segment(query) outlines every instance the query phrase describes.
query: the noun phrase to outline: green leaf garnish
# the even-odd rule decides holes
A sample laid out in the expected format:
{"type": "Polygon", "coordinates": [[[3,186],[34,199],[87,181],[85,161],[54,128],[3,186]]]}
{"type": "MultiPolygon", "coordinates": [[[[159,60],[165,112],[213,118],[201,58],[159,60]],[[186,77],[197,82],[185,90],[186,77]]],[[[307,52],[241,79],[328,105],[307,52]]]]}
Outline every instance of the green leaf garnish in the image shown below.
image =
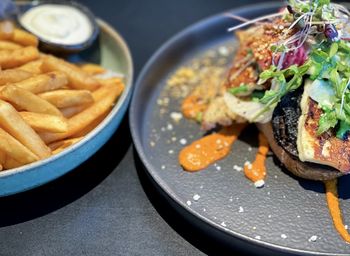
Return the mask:
{"type": "Polygon", "coordinates": [[[338,121],[335,111],[331,110],[326,110],[321,116],[319,121],[319,125],[317,131],[317,135],[320,135],[327,131],[331,128],[333,128],[337,125],[338,121]]]}
{"type": "Polygon", "coordinates": [[[248,92],[248,86],[244,84],[243,84],[238,87],[236,87],[228,89],[228,93],[229,92],[233,95],[238,95],[236,94],[244,93],[248,92]]]}
{"type": "Polygon", "coordinates": [[[347,136],[350,130],[350,124],[348,124],[348,123],[344,121],[340,121],[339,123],[339,127],[336,133],[336,137],[342,140],[348,139],[347,138],[347,136]]]}
{"type": "Polygon", "coordinates": [[[338,51],[338,43],[334,42],[336,43],[332,43],[331,48],[330,46],[329,58],[331,58],[335,56],[335,55],[338,51]]]}

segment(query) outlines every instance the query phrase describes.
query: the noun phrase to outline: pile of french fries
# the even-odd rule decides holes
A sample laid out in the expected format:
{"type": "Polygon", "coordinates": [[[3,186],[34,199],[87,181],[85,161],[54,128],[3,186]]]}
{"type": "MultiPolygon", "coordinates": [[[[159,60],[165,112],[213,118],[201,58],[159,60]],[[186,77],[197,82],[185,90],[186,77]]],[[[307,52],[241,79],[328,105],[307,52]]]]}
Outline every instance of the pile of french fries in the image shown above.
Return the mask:
{"type": "Polygon", "coordinates": [[[1,21],[0,26],[0,155],[0,171],[14,168],[49,157],[60,152],[80,140],[100,123],[109,112],[124,89],[123,80],[117,77],[106,79],[99,79],[95,76],[107,71],[103,68],[94,64],[75,65],[57,57],[39,52],[38,47],[38,39],[33,35],[17,28],[10,21],[1,21]]]}

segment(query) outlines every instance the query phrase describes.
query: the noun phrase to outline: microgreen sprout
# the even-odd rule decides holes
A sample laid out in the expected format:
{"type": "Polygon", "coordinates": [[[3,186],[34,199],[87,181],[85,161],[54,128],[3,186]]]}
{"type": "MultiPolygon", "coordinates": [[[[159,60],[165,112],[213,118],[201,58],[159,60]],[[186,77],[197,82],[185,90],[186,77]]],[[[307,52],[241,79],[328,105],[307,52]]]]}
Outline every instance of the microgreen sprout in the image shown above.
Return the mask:
{"type": "MultiPolygon", "coordinates": [[[[350,42],[350,11],[342,5],[325,0],[289,0],[287,8],[281,12],[267,15],[250,20],[239,16],[228,14],[229,16],[244,23],[229,28],[228,31],[233,31],[254,24],[264,25],[277,20],[283,25],[282,33],[278,37],[278,41],[270,45],[272,65],[260,74],[257,84],[261,86],[265,84],[271,85],[270,89],[265,91],[259,91],[259,97],[252,97],[254,101],[258,101],[265,106],[256,114],[256,118],[268,111],[272,111],[282,97],[302,86],[305,79],[318,80],[325,80],[331,84],[334,96],[331,108],[320,102],[318,103],[323,112],[320,118],[317,132],[319,135],[331,129],[338,129],[337,136],[343,138],[345,134],[350,134],[350,42]]],[[[231,80],[235,79],[249,66],[255,63],[254,55],[248,53],[241,61],[241,67],[231,76],[231,80]]],[[[249,88],[244,84],[229,91],[234,95],[247,92],[249,88]]]]}

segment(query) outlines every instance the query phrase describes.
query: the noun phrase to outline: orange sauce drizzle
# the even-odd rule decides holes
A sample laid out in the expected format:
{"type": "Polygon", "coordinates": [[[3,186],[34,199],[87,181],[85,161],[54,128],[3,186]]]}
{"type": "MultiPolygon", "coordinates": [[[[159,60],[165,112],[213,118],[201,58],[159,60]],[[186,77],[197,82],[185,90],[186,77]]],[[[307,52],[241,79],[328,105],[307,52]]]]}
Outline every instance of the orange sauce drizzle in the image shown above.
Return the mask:
{"type": "Polygon", "coordinates": [[[245,126],[244,124],[239,124],[234,126],[223,128],[217,133],[214,133],[204,137],[194,142],[188,146],[182,149],[179,155],[179,162],[183,168],[187,171],[192,172],[198,171],[203,169],[217,161],[225,157],[230,151],[232,146],[245,126]]]}
{"type": "MultiPolygon", "coordinates": [[[[247,178],[253,182],[259,182],[263,183],[259,186],[261,186],[264,184],[263,182],[266,176],[266,168],[265,164],[266,156],[269,151],[269,145],[267,140],[265,136],[261,133],[259,133],[259,146],[258,151],[256,155],[255,161],[251,164],[245,164],[244,167],[244,173],[247,178]]],[[[258,183],[257,186],[259,185],[258,183]]]]}
{"type": "Polygon", "coordinates": [[[332,180],[323,182],[325,183],[326,191],[326,195],[328,206],[335,228],[343,239],[347,242],[350,243],[350,235],[346,229],[345,229],[340,208],[338,196],[337,185],[337,179],[332,180]]]}
{"type": "Polygon", "coordinates": [[[202,101],[198,96],[192,95],[190,95],[183,100],[181,108],[182,108],[182,112],[185,117],[190,119],[195,118],[201,113],[205,111],[207,107],[207,104],[202,101]]]}

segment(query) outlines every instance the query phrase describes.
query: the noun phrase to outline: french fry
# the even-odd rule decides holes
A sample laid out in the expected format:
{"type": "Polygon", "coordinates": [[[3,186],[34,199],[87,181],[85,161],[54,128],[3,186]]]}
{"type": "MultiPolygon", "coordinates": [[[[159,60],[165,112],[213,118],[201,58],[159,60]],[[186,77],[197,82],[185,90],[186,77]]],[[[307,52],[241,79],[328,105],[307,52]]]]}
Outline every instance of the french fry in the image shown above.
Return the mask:
{"type": "Polygon", "coordinates": [[[29,125],[25,122],[12,105],[4,101],[0,100],[0,119],[1,127],[5,130],[32,152],[41,159],[50,156],[51,154],[50,150],[44,143],[40,138],[29,125]]]}
{"type": "Polygon", "coordinates": [[[61,108],[60,110],[62,114],[65,118],[69,118],[81,112],[90,106],[92,105],[90,104],[83,104],[85,105],[71,106],[73,107],[61,108]]]}
{"type": "Polygon", "coordinates": [[[59,108],[65,108],[80,105],[89,104],[93,102],[94,100],[90,91],[86,90],[55,90],[57,91],[52,91],[39,94],[37,95],[59,108]]]}
{"type": "Polygon", "coordinates": [[[88,125],[82,129],[82,130],[75,134],[74,133],[74,137],[83,137],[85,136],[98,126],[106,117],[108,114],[108,112],[106,112],[106,113],[102,115],[96,119],[88,125]]]}
{"type": "MultiPolygon", "coordinates": [[[[108,80],[103,80],[101,84],[103,85],[101,88],[93,92],[92,94],[95,101],[99,101],[103,99],[110,89],[111,90],[116,90],[116,98],[117,96],[118,98],[124,89],[124,85],[118,81],[114,79],[106,79],[108,80]]],[[[81,137],[79,136],[84,136],[94,129],[99,123],[101,123],[108,114],[108,112],[107,112],[103,115],[102,115],[87,126],[79,132],[74,135],[74,136],[81,137]]]]}
{"type": "Polygon", "coordinates": [[[106,69],[105,69],[99,65],[90,63],[86,64],[84,64],[79,67],[82,69],[82,70],[90,75],[93,75],[102,74],[106,72],[106,69]]]}
{"type": "Polygon", "coordinates": [[[17,86],[11,85],[6,85],[0,89],[0,98],[9,102],[13,103],[22,110],[22,109],[31,112],[47,114],[59,116],[62,116],[61,112],[53,105],[45,100],[36,95],[31,92],[17,86]]]}
{"type": "Polygon", "coordinates": [[[29,78],[18,83],[12,84],[14,85],[36,94],[49,91],[58,89],[64,87],[68,82],[67,78],[65,74],[61,72],[49,72],[51,73],[42,74],[35,76],[29,78]]]}
{"type": "Polygon", "coordinates": [[[0,23],[0,38],[1,40],[5,40],[12,39],[13,38],[14,30],[14,24],[12,22],[8,21],[3,21],[1,22],[0,23]]]}
{"type": "Polygon", "coordinates": [[[42,69],[41,69],[43,61],[41,60],[43,59],[36,59],[38,60],[31,61],[17,68],[19,70],[21,70],[29,72],[33,74],[40,74],[42,73],[42,69]]]}
{"type": "Polygon", "coordinates": [[[59,58],[39,52],[38,47],[39,39],[30,33],[15,27],[13,23],[8,21],[0,21],[0,170],[14,168],[57,154],[80,140],[103,121],[124,89],[122,78],[101,79],[93,76],[108,72],[102,67],[95,64],[86,64],[80,65],[71,63],[59,58]]]}
{"type": "Polygon", "coordinates": [[[0,86],[6,84],[19,82],[24,80],[27,79],[32,76],[32,74],[26,71],[15,69],[6,69],[8,70],[4,70],[0,71],[0,86]]]}
{"type": "Polygon", "coordinates": [[[5,153],[7,157],[11,157],[12,158],[18,162],[22,164],[21,165],[33,162],[39,160],[39,159],[36,155],[23,145],[17,140],[4,130],[0,127],[0,150],[5,153]]]}
{"type": "Polygon", "coordinates": [[[91,91],[96,90],[100,85],[98,81],[94,78],[88,74],[83,71],[78,67],[73,64],[67,62],[62,59],[57,58],[51,55],[47,55],[43,57],[43,63],[42,67],[43,71],[47,72],[52,71],[59,71],[63,72],[68,76],[69,86],[75,89],[85,89],[91,91]]]}
{"type": "Polygon", "coordinates": [[[119,77],[110,77],[112,78],[102,79],[98,79],[98,81],[99,81],[101,85],[108,85],[112,84],[117,85],[123,85],[123,79],[119,77]]]}
{"type": "Polygon", "coordinates": [[[40,132],[66,132],[68,129],[68,124],[65,118],[52,115],[43,114],[39,113],[27,112],[19,112],[20,115],[28,125],[32,127],[35,131],[40,132]]]}
{"type": "Polygon", "coordinates": [[[0,50],[14,50],[22,48],[22,46],[13,42],[2,40],[0,40],[0,50]]]}
{"type": "Polygon", "coordinates": [[[5,69],[17,67],[22,65],[28,62],[39,58],[39,52],[37,48],[31,46],[27,46],[29,47],[26,47],[14,50],[1,50],[0,53],[0,66],[5,69]]]}
{"type": "Polygon", "coordinates": [[[55,142],[48,145],[52,151],[53,154],[56,154],[62,151],[68,147],[76,143],[82,139],[84,138],[82,137],[78,137],[76,138],[68,139],[55,142]]]}
{"type": "MultiPolygon", "coordinates": [[[[118,98],[122,92],[124,88],[124,85],[120,83],[117,84],[107,83],[104,86],[93,92],[92,93],[93,98],[95,102],[103,99],[109,91],[110,89],[113,90],[118,90],[116,94],[118,98]]],[[[81,112],[90,106],[92,104],[84,104],[86,105],[82,105],[65,108],[60,109],[64,117],[69,118],[81,112]]],[[[97,125],[92,124],[88,125],[91,127],[95,127],[97,125]]],[[[86,130],[90,129],[87,126],[86,130]]],[[[99,120],[102,122],[103,118],[99,120]]],[[[81,132],[84,133],[84,131],[81,132]]]]}
{"type": "Polygon", "coordinates": [[[123,91],[124,89],[124,84],[116,80],[112,80],[108,79],[109,80],[101,80],[102,87],[92,93],[94,100],[97,101],[101,100],[109,90],[115,90],[118,98],[123,91]]]}
{"type": "Polygon", "coordinates": [[[2,151],[0,151],[0,171],[4,170],[4,166],[6,159],[6,153],[2,151]]]}
{"type": "Polygon", "coordinates": [[[6,157],[5,162],[3,164],[4,168],[7,169],[11,169],[19,167],[23,165],[23,164],[18,161],[17,161],[10,157],[6,157]]]}
{"type": "Polygon", "coordinates": [[[68,138],[81,131],[95,120],[104,114],[111,109],[115,101],[120,94],[120,92],[116,86],[110,88],[106,87],[102,87],[97,90],[104,90],[104,97],[100,100],[96,102],[86,109],[79,113],[68,119],[68,131],[64,133],[39,133],[40,137],[46,142],[44,143],[49,143],[67,138],[68,138]]]}
{"type": "Polygon", "coordinates": [[[30,46],[37,47],[39,42],[37,37],[32,34],[20,29],[14,29],[13,35],[11,39],[14,42],[24,46],[30,46]]]}

